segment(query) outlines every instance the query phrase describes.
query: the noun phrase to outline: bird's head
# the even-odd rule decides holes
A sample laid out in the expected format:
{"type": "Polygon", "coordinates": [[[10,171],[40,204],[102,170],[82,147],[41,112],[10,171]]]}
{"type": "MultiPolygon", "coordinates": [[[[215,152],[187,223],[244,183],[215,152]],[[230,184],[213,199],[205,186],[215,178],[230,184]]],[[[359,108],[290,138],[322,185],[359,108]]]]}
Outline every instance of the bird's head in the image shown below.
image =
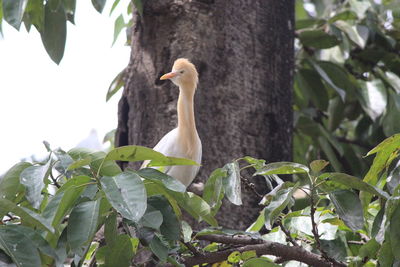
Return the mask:
{"type": "Polygon", "coordinates": [[[160,80],[164,80],[169,79],[175,84],[181,88],[196,88],[196,86],[198,82],[198,74],[196,69],[194,65],[187,59],[183,58],[180,58],[176,60],[175,61],[171,72],[167,73],[160,77],[160,80]]]}

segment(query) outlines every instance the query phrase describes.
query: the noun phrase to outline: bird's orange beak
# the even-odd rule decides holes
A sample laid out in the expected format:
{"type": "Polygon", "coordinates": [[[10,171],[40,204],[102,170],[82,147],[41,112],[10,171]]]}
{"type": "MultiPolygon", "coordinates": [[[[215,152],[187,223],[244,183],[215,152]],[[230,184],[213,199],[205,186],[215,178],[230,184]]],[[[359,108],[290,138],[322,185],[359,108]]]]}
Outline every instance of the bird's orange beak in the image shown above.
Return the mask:
{"type": "Polygon", "coordinates": [[[176,76],[178,74],[175,72],[171,72],[167,73],[161,76],[160,79],[161,80],[171,79],[172,78],[176,76]]]}

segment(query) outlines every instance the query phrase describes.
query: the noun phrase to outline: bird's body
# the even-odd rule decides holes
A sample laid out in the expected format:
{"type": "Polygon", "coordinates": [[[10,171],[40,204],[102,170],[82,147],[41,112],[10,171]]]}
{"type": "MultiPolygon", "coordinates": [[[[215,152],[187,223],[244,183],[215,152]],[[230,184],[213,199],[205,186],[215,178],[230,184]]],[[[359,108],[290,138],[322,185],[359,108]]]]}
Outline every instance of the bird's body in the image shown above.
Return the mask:
{"type": "MultiPolygon", "coordinates": [[[[201,141],[198,135],[195,122],[194,109],[194,96],[198,80],[198,75],[194,65],[187,60],[182,58],[175,61],[172,71],[162,76],[160,79],[169,79],[179,87],[179,96],[177,105],[178,119],[178,127],[166,134],[157,144],[154,148],[154,150],[162,153],[167,156],[191,159],[199,164],[201,163],[202,151],[201,141]]],[[[169,175],[175,178],[181,182],[186,186],[190,185],[199,170],[199,166],[190,165],[186,166],[171,166],[164,170],[169,175]]]]}

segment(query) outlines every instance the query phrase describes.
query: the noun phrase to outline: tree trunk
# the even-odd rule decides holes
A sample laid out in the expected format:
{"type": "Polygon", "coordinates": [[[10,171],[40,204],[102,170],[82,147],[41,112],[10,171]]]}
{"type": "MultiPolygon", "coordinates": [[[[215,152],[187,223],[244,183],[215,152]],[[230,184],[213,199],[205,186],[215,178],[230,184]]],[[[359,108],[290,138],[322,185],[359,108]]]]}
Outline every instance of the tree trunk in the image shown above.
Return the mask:
{"type": "MultiPolygon", "coordinates": [[[[203,154],[202,167],[196,181],[204,181],[213,170],[239,157],[248,156],[265,159],[269,162],[290,160],[292,151],[292,88],[294,48],[294,0],[153,0],[144,2],[143,18],[134,14],[134,25],[132,31],[132,51],[127,73],[124,92],[119,104],[119,120],[115,145],[120,146],[133,144],[153,147],[164,134],[176,127],[176,102],[178,95],[178,88],[169,81],[165,82],[158,80],[162,73],[169,72],[175,59],[181,57],[189,58],[197,67],[199,74],[199,84],[195,99],[196,124],[203,146],[203,154]]],[[[253,192],[243,189],[243,206],[235,206],[226,202],[219,213],[219,221],[222,226],[234,228],[246,228],[258,215],[258,201],[253,192]]],[[[265,193],[264,178],[256,178],[255,182],[260,193],[265,193]]]]}

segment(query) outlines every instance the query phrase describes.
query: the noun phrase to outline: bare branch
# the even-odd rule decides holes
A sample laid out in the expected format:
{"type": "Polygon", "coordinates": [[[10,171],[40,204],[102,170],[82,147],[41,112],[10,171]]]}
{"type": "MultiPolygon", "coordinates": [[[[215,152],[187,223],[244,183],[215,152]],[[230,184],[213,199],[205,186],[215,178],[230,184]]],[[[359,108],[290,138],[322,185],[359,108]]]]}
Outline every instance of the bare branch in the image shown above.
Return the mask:
{"type": "Polygon", "coordinates": [[[241,252],[254,250],[258,256],[265,255],[273,255],[279,257],[281,261],[288,261],[293,260],[305,263],[311,266],[332,267],[344,267],[347,265],[338,261],[332,262],[322,256],[306,250],[300,246],[289,246],[274,242],[243,236],[210,235],[205,235],[196,237],[197,239],[220,243],[242,245],[242,246],[221,251],[213,252],[202,255],[184,258],[183,263],[187,266],[192,266],[204,263],[209,263],[211,264],[225,260],[231,253],[237,251],[241,252]]]}

